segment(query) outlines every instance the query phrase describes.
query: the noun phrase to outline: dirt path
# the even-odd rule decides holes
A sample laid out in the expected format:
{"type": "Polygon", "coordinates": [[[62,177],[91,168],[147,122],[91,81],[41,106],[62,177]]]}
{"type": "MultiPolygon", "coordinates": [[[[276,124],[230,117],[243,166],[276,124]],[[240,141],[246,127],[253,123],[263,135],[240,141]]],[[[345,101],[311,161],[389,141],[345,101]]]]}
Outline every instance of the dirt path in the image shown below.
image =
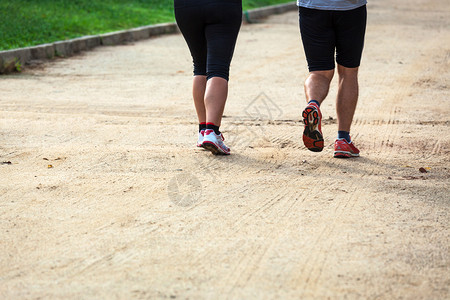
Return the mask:
{"type": "Polygon", "coordinates": [[[78,57],[52,62],[43,69],[28,70],[22,74],[0,77],[0,159],[11,164],[0,164],[0,298],[94,298],[98,299],[167,298],[295,299],[316,297],[445,299],[449,297],[450,111],[450,30],[448,0],[374,0],[370,2],[367,38],[360,78],[361,95],[352,132],[362,156],[351,161],[331,158],[336,129],[333,87],[323,107],[326,149],[320,154],[307,151],[302,144],[299,117],[304,104],[302,86],[307,73],[295,12],[269,18],[263,23],[243,26],[232,67],[230,92],[223,129],[234,155],[227,157],[215,157],[194,147],[197,125],[190,95],[191,62],[181,35],[165,36],[127,46],[103,47],[78,57]]]}

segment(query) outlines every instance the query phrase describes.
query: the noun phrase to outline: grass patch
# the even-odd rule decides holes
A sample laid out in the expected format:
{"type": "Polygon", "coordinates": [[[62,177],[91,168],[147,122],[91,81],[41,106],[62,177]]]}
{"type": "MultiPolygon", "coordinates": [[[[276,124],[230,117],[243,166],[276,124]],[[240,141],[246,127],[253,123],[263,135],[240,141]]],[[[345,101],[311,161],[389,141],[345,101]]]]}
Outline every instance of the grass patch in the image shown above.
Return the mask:
{"type": "MultiPolygon", "coordinates": [[[[94,35],[146,25],[168,22],[174,22],[173,1],[169,0],[41,0],[24,0],[0,1],[0,50],[6,50],[36,45],[74,38],[87,35],[94,35]]],[[[243,0],[243,10],[269,5],[291,2],[286,0],[243,0]]]]}

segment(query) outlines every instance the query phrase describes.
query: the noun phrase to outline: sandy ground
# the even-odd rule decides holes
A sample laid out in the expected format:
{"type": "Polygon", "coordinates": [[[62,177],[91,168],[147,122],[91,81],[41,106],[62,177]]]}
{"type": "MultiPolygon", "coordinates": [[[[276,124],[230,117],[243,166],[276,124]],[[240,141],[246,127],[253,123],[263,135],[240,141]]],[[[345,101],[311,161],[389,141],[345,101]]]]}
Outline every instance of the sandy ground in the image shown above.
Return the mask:
{"type": "Polygon", "coordinates": [[[233,153],[230,157],[216,157],[195,147],[197,125],[191,97],[191,59],[181,35],[164,36],[130,45],[98,48],[81,56],[53,61],[40,68],[0,78],[0,204],[0,299],[70,298],[75,299],[184,298],[277,299],[320,298],[324,297],[386,299],[402,298],[449,299],[450,109],[450,9],[447,0],[374,0],[370,2],[366,45],[360,76],[361,94],[351,133],[362,154],[359,159],[341,160],[332,158],[332,147],[337,131],[334,99],[336,82],[323,106],[325,145],[323,153],[310,152],[302,145],[300,115],[304,105],[303,82],[307,73],[295,12],[272,17],[261,23],[242,26],[232,66],[229,98],[222,128],[233,153]]]}

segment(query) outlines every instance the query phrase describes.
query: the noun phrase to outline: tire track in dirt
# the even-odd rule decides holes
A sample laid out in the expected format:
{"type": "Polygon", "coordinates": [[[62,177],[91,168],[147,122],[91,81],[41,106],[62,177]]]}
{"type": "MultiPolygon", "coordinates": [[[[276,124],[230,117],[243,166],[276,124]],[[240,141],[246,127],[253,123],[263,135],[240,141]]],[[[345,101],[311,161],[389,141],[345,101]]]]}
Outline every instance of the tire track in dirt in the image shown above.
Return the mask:
{"type": "Polygon", "coordinates": [[[350,214],[356,202],[360,201],[358,193],[353,185],[347,185],[346,190],[349,196],[347,197],[337,197],[334,201],[338,203],[334,210],[330,211],[326,214],[321,216],[321,219],[325,222],[319,222],[325,224],[319,231],[315,238],[308,243],[308,248],[312,249],[309,256],[304,261],[304,262],[297,266],[291,274],[291,278],[288,282],[290,286],[298,288],[303,291],[302,297],[307,296],[304,291],[316,291],[318,282],[327,259],[329,252],[331,252],[333,247],[333,239],[331,238],[338,222],[345,215],[350,214]]]}
{"type": "MultiPolygon", "coordinates": [[[[242,282],[248,283],[253,276],[258,276],[262,271],[257,268],[261,268],[268,262],[267,258],[275,246],[274,242],[284,231],[283,227],[279,225],[278,229],[272,228],[266,236],[260,238],[266,242],[264,246],[260,246],[252,252],[242,256],[236,268],[230,273],[230,283],[235,288],[241,288],[246,285],[242,282]],[[258,257],[250,262],[247,257],[254,257],[258,257]],[[231,282],[234,278],[235,283],[231,282]]],[[[283,224],[282,220],[291,218],[297,209],[293,207],[306,203],[304,201],[314,201],[314,197],[322,195],[327,192],[320,188],[313,188],[315,189],[296,190],[285,195],[278,193],[273,199],[279,200],[274,204],[283,208],[275,219],[273,215],[264,215],[264,219],[271,219],[276,224],[283,224]]],[[[300,275],[295,271],[291,273],[298,275],[302,280],[306,278],[306,286],[310,282],[318,282],[323,265],[325,264],[327,255],[319,257],[309,257],[303,266],[309,266],[307,262],[311,262],[311,268],[301,268],[300,275]],[[314,277],[316,265],[319,270],[319,275],[314,277]],[[309,274],[304,275],[305,271],[309,274]]],[[[333,244],[319,245],[322,241],[327,240],[332,233],[332,226],[336,220],[329,225],[325,227],[311,247],[316,250],[314,246],[318,245],[318,253],[328,253],[329,251],[322,251],[323,247],[330,249],[333,244]]],[[[332,213],[335,219],[344,214],[351,198],[344,204],[340,203],[336,209],[332,213]]],[[[295,186],[299,183],[305,186],[312,186],[309,184],[317,180],[313,177],[305,179],[297,180],[292,184],[295,186]]],[[[252,215],[253,219],[264,214],[268,207],[256,210],[252,215]]],[[[328,185],[327,190],[333,191],[338,183],[328,185]]],[[[275,278],[282,275],[282,271],[278,274],[270,274],[275,278]]],[[[323,217],[328,220],[331,215],[327,215],[323,217]]],[[[266,202],[268,206],[274,202],[266,202]]],[[[228,295],[234,294],[232,289],[228,295]]],[[[351,193],[351,189],[346,188],[351,193]]],[[[283,282],[279,282],[281,287],[283,282]]],[[[272,209],[272,214],[275,209],[272,209]]]]}
{"type": "MultiPolygon", "coordinates": [[[[439,68],[440,61],[436,61],[435,57],[437,44],[443,39],[442,35],[425,35],[423,31],[419,31],[415,34],[423,37],[420,50],[415,52],[413,56],[408,57],[406,48],[400,50],[392,57],[390,62],[384,62],[389,65],[387,74],[371,74],[376,76],[366,83],[365,68],[371,68],[371,65],[383,63],[383,61],[372,60],[362,65],[362,105],[358,105],[352,131],[364,133],[367,126],[376,125],[368,132],[374,139],[372,144],[364,144],[364,148],[375,150],[384,156],[392,155],[398,149],[396,143],[401,135],[399,124],[416,122],[423,116],[415,115],[412,120],[407,118],[411,110],[407,105],[414,98],[422,93],[421,88],[418,84],[432,66],[439,68]],[[383,138],[379,139],[378,131],[383,133],[383,138]],[[388,89],[393,89],[394,93],[388,93],[388,89]],[[376,119],[370,120],[371,115],[376,119]],[[376,88],[379,86],[384,88],[376,88]]],[[[386,39],[380,44],[367,47],[365,56],[377,57],[376,52],[380,49],[393,53],[398,49],[400,40],[394,36],[386,39]]],[[[409,32],[414,29],[405,25],[405,29],[409,32]]],[[[368,26],[381,26],[375,23],[368,26]]],[[[412,44],[415,41],[411,39],[412,44]]]]}
{"type": "MultiPolygon", "coordinates": [[[[420,74],[426,70],[432,62],[428,59],[424,59],[422,55],[417,55],[412,61],[411,65],[401,73],[387,79],[394,82],[398,91],[388,98],[381,99],[384,101],[374,101],[367,107],[359,108],[365,116],[370,110],[377,113],[373,115],[376,119],[372,121],[368,121],[357,118],[354,123],[353,130],[363,135],[369,125],[369,133],[374,137],[373,144],[363,145],[366,149],[375,151],[384,157],[392,155],[397,150],[397,146],[393,143],[398,140],[401,135],[401,128],[400,124],[409,123],[414,123],[414,120],[405,120],[399,119],[399,116],[405,117],[403,107],[411,96],[415,94],[415,89],[411,84],[417,76],[416,74],[420,74]],[[371,134],[374,130],[383,134],[381,139],[379,134],[371,134]],[[376,108],[372,107],[376,104],[376,108]]],[[[427,56],[431,56],[431,50],[427,50],[430,51],[427,56]]],[[[436,39],[430,43],[438,42],[436,39]]]]}
{"type": "MultiPolygon", "coordinates": [[[[280,218],[288,212],[298,202],[292,200],[302,196],[306,189],[299,186],[309,185],[303,180],[298,182],[297,188],[291,194],[285,195],[286,191],[276,193],[262,203],[255,203],[253,207],[257,208],[239,215],[239,219],[233,220],[234,228],[225,236],[220,239],[228,240],[246,231],[249,224],[256,220],[273,219],[272,215],[274,211],[278,211],[275,207],[288,207],[285,213],[278,213],[277,218],[280,218]],[[289,205],[289,201],[293,201],[293,203],[289,205]]],[[[263,173],[272,172],[276,169],[283,177],[287,173],[293,174],[291,171],[286,171],[285,168],[292,169],[285,161],[286,154],[283,151],[284,149],[277,150],[273,144],[270,149],[265,150],[264,148],[247,156],[236,156],[227,159],[236,159],[237,162],[222,166],[222,165],[216,167],[220,170],[224,168],[228,170],[226,172],[235,174],[243,171],[250,166],[258,173],[263,173]]],[[[234,195],[257,195],[261,192],[257,185],[249,184],[234,185],[226,187],[226,193],[234,195]]],[[[192,262],[193,266],[199,264],[214,253],[214,249],[210,249],[192,262]]],[[[217,213],[223,209],[223,206],[218,205],[211,214],[217,213]]],[[[267,251],[267,245],[266,248],[259,248],[255,251],[258,253],[267,251]]],[[[288,133],[287,136],[292,136],[292,133],[288,133]]],[[[277,220],[272,223],[276,224],[277,220]]],[[[283,143],[287,140],[283,139],[283,143]]],[[[241,259],[245,260],[245,256],[241,259]]]]}
{"type": "Polygon", "coordinates": [[[381,154],[384,156],[391,156],[394,148],[394,141],[397,140],[399,127],[394,125],[396,117],[401,110],[398,106],[390,106],[391,109],[389,113],[389,117],[384,121],[387,121],[384,126],[384,130],[382,130],[382,135],[377,135],[378,145],[375,145],[375,154],[381,154]]]}
{"type": "MultiPolygon", "coordinates": [[[[292,200],[302,196],[305,191],[300,187],[301,193],[296,188],[292,193],[285,195],[286,191],[280,192],[265,200],[264,203],[255,203],[256,209],[251,210],[241,215],[236,215],[240,217],[233,222],[234,228],[224,236],[220,240],[232,240],[235,236],[248,229],[248,225],[252,223],[251,221],[267,219],[273,219],[272,214],[277,211],[276,207],[288,207],[285,213],[278,213],[277,218],[280,218],[288,212],[298,202],[292,200]],[[289,201],[293,201],[292,205],[288,205],[289,201]]],[[[228,165],[217,165],[219,170],[223,167],[227,168],[227,173],[239,173],[250,166],[258,172],[264,173],[279,169],[281,174],[284,176],[286,167],[291,168],[283,164],[286,155],[283,152],[273,148],[268,152],[265,150],[251,153],[254,155],[244,156],[236,156],[231,159],[236,159],[239,163],[232,163],[228,165]],[[254,160],[257,158],[263,160],[254,160]]],[[[237,185],[227,186],[226,191],[227,194],[238,195],[244,194],[249,195],[258,195],[260,191],[259,185],[246,184],[244,185],[241,184],[237,185]]],[[[204,252],[189,264],[196,265],[200,264],[213,254],[215,250],[213,247],[204,252]]],[[[254,253],[260,253],[259,258],[267,252],[270,245],[263,246],[259,246],[254,253]]],[[[213,215],[224,209],[223,205],[219,205],[209,212],[213,215]]],[[[305,186],[305,181],[301,180],[299,185],[305,186]]],[[[245,255],[241,260],[247,260],[245,255]]],[[[274,238],[268,237],[268,241],[274,238]]],[[[277,220],[271,223],[276,224],[277,220]]],[[[230,276],[230,280],[234,277],[235,276],[230,276]]],[[[212,156],[211,160],[216,159],[212,156]]],[[[261,260],[257,259],[254,263],[261,260]]]]}
{"type": "Polygon", "coordinates": [[[256,248],[251,248],[249,252],[243,253],[241,257],[235,265],[235,267],[224,280],[225,286],[228,286],[226,293],[229,297],[233,298],[236,289],[244,287],[248,284],[253,277],[257,277],[262,271],[257,269],[263,269],[265,264],[267,264],[267,258],[268,254],[273,252],[275,247],[277,246],[275,242],[285,228],[276,225],[283,223],[282,220],[286,218],[296,205],[303,203],[307,195],[306,191],[299,192],[295,190],[286,191],[280,192],[266,201],[265,204],[245,216],[245,219],[239,219],[240,222],[237,222],[232,235],[237,235],[244,226],[240,225],[247,220],[254,220],[259,219],[270,220],[270,224],[265,224],[270,226],[262,236],[257,230],[254,234],[258,234],[257,244],[256,248]]]}
{"type": "MultiPolygon", "coordinates": [[[[227,186],[226,191],[227,194],[238,195],[251,195],[252,202],[256,202],[254,206],[256,208],[235,216],[236,219],[232,222],[234,226],[228,230],[226,235],[220,238],[226,240],[232,239],[231,240],[243,230],[245,231],[251,220],[261,220],[266,218],[265,213],[268,212],[270,213],[272,208],[281,205],[287,196],[282,193],[278,193],[274,195],[269,199],[264,199],[264,203],[259,203],[258,195],[261,193],[261,186],[251,183],[254,179],[249,182],[250,183],[227,186]]],[[[250,166],[258,173],[267,173],[271,168],[270,166],[277,166],[284,156],[284,154],[280,152],[275,153],[263,151],[262,152],[254,153],[258,156],[238,156],[237,162],[226,165],[227,173],[235,174],[242,172],[250,166]]],[[[223,203],[214,207],[210,214],[216,214],[223,210],[223,205],[235,205],[240,202],[233,201],[231,202],[223,203]]],[[[212,254],[215,249],[211,249],[204,253],[193,262],[193,264],[199,263],[212,254]]],[[[214,180],[220,182],[220,177],[214,180]]]]}

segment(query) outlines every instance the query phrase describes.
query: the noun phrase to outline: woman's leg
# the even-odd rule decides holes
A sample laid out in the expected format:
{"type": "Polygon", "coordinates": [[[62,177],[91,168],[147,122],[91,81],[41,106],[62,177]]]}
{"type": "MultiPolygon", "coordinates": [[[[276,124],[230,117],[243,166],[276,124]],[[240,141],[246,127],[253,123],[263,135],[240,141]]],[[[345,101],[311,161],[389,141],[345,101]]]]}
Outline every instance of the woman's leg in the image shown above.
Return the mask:
{"type": "Polygon", "coordinates": [[[204,103],[206,110],[206,119],[207,123],[212,123],[217,126],[220,126],[227,97],[228,91],[228,81],[223,78],[219,77],[214,77],[207,81],[204,103]]]}
{"type": "Polygon", "coordinates": [[[192,93],[199,124],[197,146],[201,147],[203,142],[204,132],[206,128],[206,110],[204,101],[205,95],[207,77],[206,76],[207,44],[204,32],[204,17],[199,11],[198,7],[186,6],[184,2],[180,4],[175,1],[175,17],[179,28],[188,46],[193,59],[194,71],[192,93]]]}
{"type": "Polygon", "coordinates": [[[193,79],[193,95],[194,103],[196,111],[198,118],[199,124],[206,123],[207,115],[206,117],[205,98],[205,92],[207,87],[207,83],[206,76],[204,75],[196,75],[193,79]]]}
{"type": "Polygon", "coordinates": [[[205,34],[208,46],[207,51],[207,82],[205,96],[206,118],[207,122],[203,147],[209,150],[214,154],[230,154],[230,150],[223,142],[224,138],[219,129],[221,122],[228,93],[228,84],[230,63],[233,55],[236,42],[242,21],[242,6],[240,2],[238,3],[217,3],[209,5],[207,11],[207,24],[205,28],[205,34]]]}
{"type": "Polygon", "coordinates": [[[237,38],[242,21],[242,8],[241,4],[222,3],[208,6],[210,10],[208,24],[205,28],[205,34],[208,46],[207,51],[207,81],[205,99],[206,115],[207,123],[212,123],[217,126],[221,126],[221,121],[228,93],[229,68],[234,51],[237,38]]]}

